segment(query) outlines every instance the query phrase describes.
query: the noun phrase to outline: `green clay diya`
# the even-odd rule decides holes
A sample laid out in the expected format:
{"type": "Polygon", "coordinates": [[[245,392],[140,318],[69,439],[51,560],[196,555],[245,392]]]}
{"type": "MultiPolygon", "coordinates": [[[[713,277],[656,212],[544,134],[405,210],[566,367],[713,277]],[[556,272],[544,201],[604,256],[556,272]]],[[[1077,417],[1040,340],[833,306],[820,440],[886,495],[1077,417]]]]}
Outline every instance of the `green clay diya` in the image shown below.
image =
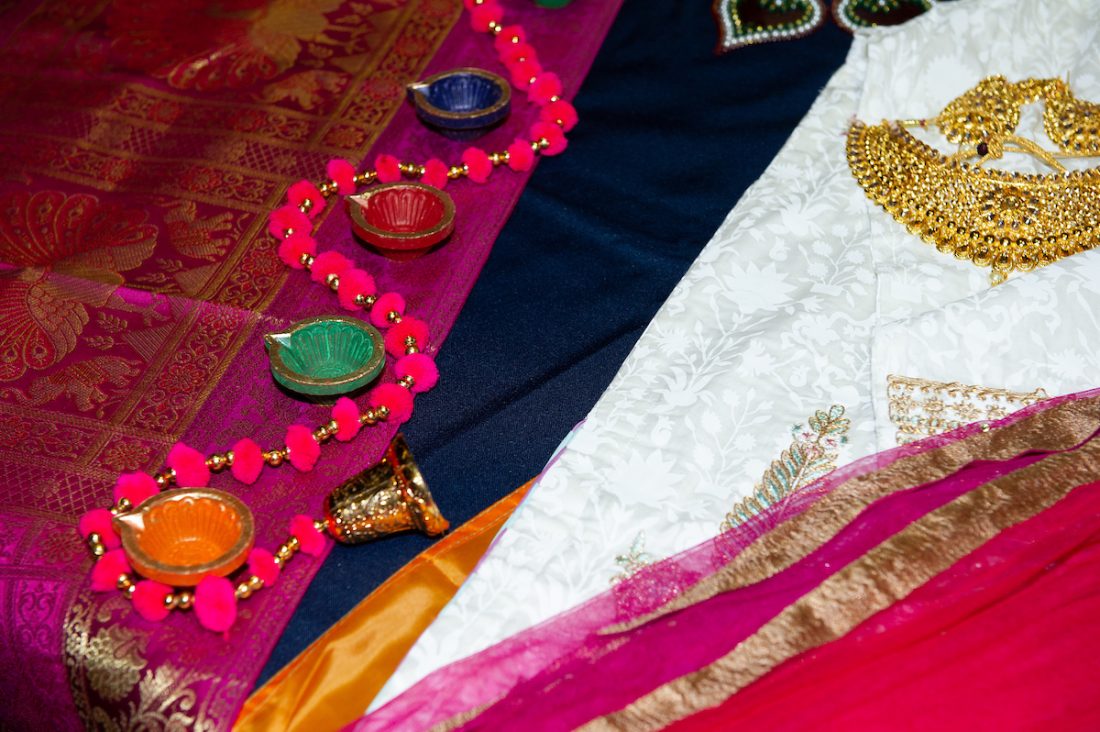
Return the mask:
{"type": "Polygon", "coordinates": [[[351,316],[316,316],[295,323],[286,331],[264,335],[272,373],[276,381],[292,391],[312,396],[328,396],[353,392],[374,380],[383,368],[385,351],[382,337],[376,328],[351,316]]]}

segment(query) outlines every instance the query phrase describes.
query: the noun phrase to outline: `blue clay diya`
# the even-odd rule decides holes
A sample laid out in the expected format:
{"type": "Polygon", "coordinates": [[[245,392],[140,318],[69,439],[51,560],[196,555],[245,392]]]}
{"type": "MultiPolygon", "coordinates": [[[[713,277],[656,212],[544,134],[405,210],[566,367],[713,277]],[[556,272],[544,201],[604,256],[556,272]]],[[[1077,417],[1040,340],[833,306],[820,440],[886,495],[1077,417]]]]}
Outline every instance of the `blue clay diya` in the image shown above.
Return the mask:
{"type": "Polygon", "coordinates": [[[328,396],[352,392],[366,385],[378,376],[384,366],[384,344],[380,332],[369,324],[349,316],[319,316],[296,322],[286,331],[264,335],[272,373],[276,381],[292,391],[312,396],[328,396]]]}
{"type": "Polygon", "coordinates": [[[452,131],[467,131],[490,127],[509,115],[511,90],[507,81],[495,74],[476,68],[461,68],[434,75],[407,87],[408,96],[414,105],[420,119],[430,126],[452,131]]]}

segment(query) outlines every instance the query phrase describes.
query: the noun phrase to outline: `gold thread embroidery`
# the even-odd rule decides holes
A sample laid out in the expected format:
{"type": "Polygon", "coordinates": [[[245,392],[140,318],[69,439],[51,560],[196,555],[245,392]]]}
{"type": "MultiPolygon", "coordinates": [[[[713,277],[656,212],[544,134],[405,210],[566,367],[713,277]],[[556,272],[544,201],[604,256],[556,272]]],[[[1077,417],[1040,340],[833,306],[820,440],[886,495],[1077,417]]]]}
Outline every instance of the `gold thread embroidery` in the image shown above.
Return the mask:
{"type": "Polygon", "coordinates": [[[808,419],[808,429],[799,423],[792,427],[793,442],[767,470],[751,494],[734,505],[721,524],[721,530],[726,531],[762,513],[783,499],[834,469],[841,445],[846,444],[851,421],[844,417],[845,409],[842,405],[833,405],[826,411],[818,410],[808,419]]]}
{"type": "Polygon", "coordinates": [[[615,562],[622,570],[611,579],[611,584],[616,584],[630,578],[654,561],[654,557],[649,552],[645,551],[646,536],[644,531],[640,531],[635,538],[628,553],[615,556],[615,562]]]}
{"type": "Polygon", "coordinates": [[[1050,397],[1042,387],[1026,393],[953,382],[942,382],[897,375],[887,375],[888,417],[897,429],[895,440],[899,446],[930,436],[941,434],[976,421],[1001,419],[1010,413],[1050,397]]]}

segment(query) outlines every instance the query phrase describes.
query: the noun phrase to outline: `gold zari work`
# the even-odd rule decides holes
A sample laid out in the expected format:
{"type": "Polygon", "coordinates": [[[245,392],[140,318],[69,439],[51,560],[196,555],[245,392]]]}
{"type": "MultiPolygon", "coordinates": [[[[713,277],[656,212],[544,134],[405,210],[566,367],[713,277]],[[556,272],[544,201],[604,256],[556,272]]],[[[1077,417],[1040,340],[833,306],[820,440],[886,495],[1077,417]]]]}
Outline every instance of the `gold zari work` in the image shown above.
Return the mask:
{"type": "Polygon", "coordinates": [[[950,103],[939,117],[927,120],[885,121],[874,126],[855,121],[847,135],[847,157],[853,174],[870,199],[882,206],[899,222],[941,251],[992,269],[991,280],[999,284],[1013,271],[1027,271],[1095,246],[1100,236],[1100,168],[1068,172],[1058,159],[1100,155],[1100,105],[1077,100],[1062,79],[1032,80],[1011,83],[998,76],[987,79],[950,103]],[[1060,150],[1052,152],[1015,133],[1022,105],[1039,100],[1045,101],[1044,128],[1060,150]],[[1025,153],[1039,159],[1057,171],[1046,176],[982,168],[988,160],[1001,158],[1006,153],[1025,153]],[[947,156],[915,137],[908,127],[936,125],[948,140],[959,145],[959,152],[947,156]]]}

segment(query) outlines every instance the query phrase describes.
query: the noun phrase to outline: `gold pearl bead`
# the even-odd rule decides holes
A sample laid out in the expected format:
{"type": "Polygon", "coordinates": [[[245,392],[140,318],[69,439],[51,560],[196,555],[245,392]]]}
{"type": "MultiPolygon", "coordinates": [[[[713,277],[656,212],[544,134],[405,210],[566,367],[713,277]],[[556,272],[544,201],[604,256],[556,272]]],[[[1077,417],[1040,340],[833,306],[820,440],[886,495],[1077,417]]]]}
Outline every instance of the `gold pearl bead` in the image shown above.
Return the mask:
{"type": "Polygon", "coordinates": [[[398,311],[394,310],[386,313],[386,319],[389,323],[394,324],[401,322],[401,315],[398,311]]]}
{"type": "Polygon", "coordinates": [[[125,599],[132,600],[134,595],[136,591],[136,584],[131,584],[124,589],[123,592],[125,599]]]}
{"type": "Polygon", "coordinates": [[[177,598],[175,593],[168,593],[164,599],[163,604],[167,609],[172,610],[176,608],[177,602],[177,598]]]}
{"type": "Polygon", "coordinates": [[[246,582],[240,582],[235,589],[235,594],[238,599],[246,599],[250,597],[252,593],[252,587],[246,582]]]}
{"type": "Polygon", "coordinates": [[[400,386],[408,390],[411,390],[415,383],[414,378],[410,375],[406,375],[396,382],[400,386]]]}
{"type": "Polygon", "coordinates": [[[319,532],[324,533],[328,531],[328,524],[325,520],[321,519],[315,519],[313,523],[315,529],[319,532]]]}
{"type": "Polygon", "coordinates": [[[130,576],[126,574],[120,574],[116,582],[116,587],[120,590],[124,591],[131,586],[132,586],[133,582],[130,576]]]}
{"type": "Polygon", "coordinates": [[[264,582],[261,578],[256,575],[249,576],[248,583],[253,591],[257,591],[264,587],[264,582]]]}
{"type": "Polygon", "coordinates": [[[187,590],[183,590],[178,593],[176,605],[180,610],[186,610],[190,609],[193,603],[193,593],[187,590]]]}
{"type": "Polygon", "coordinates": [[[115,507],[117,513],[122,513],[129,512],[133,507],[132,502],[128,498],[122,497],[124,498],[120,498],[115,507]]]}
{"type": "Polygon", "coordinates": [[[103,556],[107,552],[106,546],[102,543],[95,543],[91,545],[91,551],[94,557],[98,559],[98,558],[103,556]]]}
{"type": "Polygon", "coordinates": [[[297,552],[300,548],[300,542],[296,536],[292,536],[284,543],[291,552],[297,552]]]}

